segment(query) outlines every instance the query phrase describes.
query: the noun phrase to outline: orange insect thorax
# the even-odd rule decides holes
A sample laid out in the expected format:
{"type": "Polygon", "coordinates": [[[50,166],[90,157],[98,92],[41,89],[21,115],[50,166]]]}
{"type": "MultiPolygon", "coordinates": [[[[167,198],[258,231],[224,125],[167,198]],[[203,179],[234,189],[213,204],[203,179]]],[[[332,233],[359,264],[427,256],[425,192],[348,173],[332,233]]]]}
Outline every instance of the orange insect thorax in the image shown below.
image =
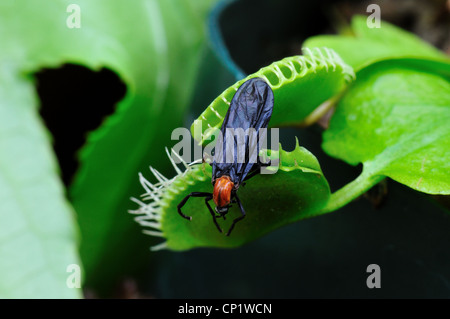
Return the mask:
{"type": "Polygon", "coordinates": [[[226,206],[230,203],[231,199],[231,193],[234,186],[234,184],[231,180],[229,176],[223,176],[215,180],[213,195],[213,199],[217,207],[222,207],[226,206]]]}

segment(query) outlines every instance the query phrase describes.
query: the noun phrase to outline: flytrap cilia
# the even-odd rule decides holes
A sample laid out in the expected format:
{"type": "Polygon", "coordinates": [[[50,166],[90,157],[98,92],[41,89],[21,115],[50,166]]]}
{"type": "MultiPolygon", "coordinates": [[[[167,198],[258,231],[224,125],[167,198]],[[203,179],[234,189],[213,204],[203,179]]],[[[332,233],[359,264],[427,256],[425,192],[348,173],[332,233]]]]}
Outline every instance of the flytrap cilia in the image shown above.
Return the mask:
{"type": "Polygon", "coordinates": [[[269,85],[262,78],[252,78],[243,83],[236,92],[232,99],[221,128],[221,138],[217,141],[212,162],[212,183],[214,187],[212,193],[204,192],[193,192],[186,196],[178,205],[178,214],[191,221],[192,217],[183,214],[182,209],[190,197],[205,197],[205,203],[212,216],[215,225],[220,232],[222,232],[216,218],[224,218],[233,203],[238,205],[242,215],[234,219],[226,235],[229,236],[236,223],[245,218],[245,210],[237,194],[238,189],[247,180],[258,173],[262,165],[268,165],[261,162],[258,155],[259,153],[261,134],[259,134],[261,129],[266,129],[272,114],[274,103],[274,94],[269,85]],[[216,206],[214,212],[209,202],[212,198],[216,206]],[[241,132],[240,138],[236,132],[241,132]]]}

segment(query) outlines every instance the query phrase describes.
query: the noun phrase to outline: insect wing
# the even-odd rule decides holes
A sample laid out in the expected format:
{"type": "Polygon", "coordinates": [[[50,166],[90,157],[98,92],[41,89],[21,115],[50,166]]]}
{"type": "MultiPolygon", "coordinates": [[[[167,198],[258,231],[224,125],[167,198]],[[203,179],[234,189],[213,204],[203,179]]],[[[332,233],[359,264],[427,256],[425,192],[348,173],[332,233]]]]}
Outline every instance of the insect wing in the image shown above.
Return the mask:
{"type": "Polygon", "coordinates": [[[224,119],[221,130],[223,138],[222,147],[216,151],[213,166],[213,179],[225,175],[229,175],[234,183],[240,184],[251,170],[257,161],[259,149],[258,134],[261,128],[266,128],[271,117],[274,104],[274,95],[269,85],[263,80],[259,78],[252,78],[241,85],[235,94],[230,104],[230,107],[224,119]]]}

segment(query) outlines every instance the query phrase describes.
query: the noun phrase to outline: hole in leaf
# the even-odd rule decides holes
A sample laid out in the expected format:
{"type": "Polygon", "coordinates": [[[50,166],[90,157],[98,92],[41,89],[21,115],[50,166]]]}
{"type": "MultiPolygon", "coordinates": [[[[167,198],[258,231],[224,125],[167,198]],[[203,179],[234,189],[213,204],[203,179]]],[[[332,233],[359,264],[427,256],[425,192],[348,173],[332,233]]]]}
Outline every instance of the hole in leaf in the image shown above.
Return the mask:
{"type": "Polygon", "coordinates": [[[286,79],[290,79],[291,78],[293,74],[292,75],[292,71],[289,67],[285,65],[280,65],[280,69],[283,75],[286,79]]]}
{"type": "Polygon", "coordinates": [[[297,73],[300,73],[303,67],[302,66],[300,63],[300,62],[294,60],[293,63],[295,69],[297,73]]]}
{"type": "Polygon", "coordinates": [[[267,78],[272,86],[275,86],[279,84],[280,80],[276,74],[272,71],[270,70],[264,74],[267,78]]]}
{"type": "Polygon", "coordinates": [[[307,69],[314,68],[313,64],[311,64],[307,59],[305,62],[305,65],[307,69]]]}
{"type": "Polygon", "coordinates": [[[45,68],[34,74],[36,79],[36,88],[41,102],[40,113],[48,129],[53,137],[53,147],[59,162],[63,182],[68,186],[78,167],[77,152],[84,144],[88,133],[98,128],[106,117],[114,112],[116,103],[124,97],[126,92],[126,86],[114,72],[105,68],[95,71],[79,65],[66,64],[58,68],[45,68]]]}

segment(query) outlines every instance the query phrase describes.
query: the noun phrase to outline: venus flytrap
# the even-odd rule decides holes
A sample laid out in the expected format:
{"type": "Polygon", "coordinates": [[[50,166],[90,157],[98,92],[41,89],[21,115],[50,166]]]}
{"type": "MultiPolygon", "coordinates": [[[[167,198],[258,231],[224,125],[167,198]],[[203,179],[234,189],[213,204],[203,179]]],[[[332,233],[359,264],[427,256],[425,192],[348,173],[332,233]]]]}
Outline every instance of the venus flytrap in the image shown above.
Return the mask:
{"type": "MultiPolygon", "coordinates": [[[[152,236],[163,237],[167,240],[151,248],[153,250],[168,248],[174,250],[183,250],[199,247],[236,247],[261,236],[284,225],[306,218],[314,216],[326,203],[330,193],[328,184],[322,173],[320,166],[314,155],[299,145],[297,140],[295,149],[291,152],[286,152],[280,147],[278,156],[280,161],[277,174],[257,175],[239,190],[241,199],[246,208],[247,218],[235,228],[231,236],[227,237],[223,234],[218,232],[212,221],[211,216],[204,204],[202,199],[191,199],[183,208],[184,212],[193,218],[190,222],[178,216],[177,205],[185,196],[193,191],[208,192],[212,191],[211,178],[211,165],[204,163],[194,163],[190,165],[182,163],[185,169],[181,171],[170,156],[168,156],[178,174],[173,179],[167,179],[151,167],[150,169],[157,181],[154,185],[140,175],[140,180],[145,192],[140,199],[132,199],[140,206],[135,210],[128,211],[136,215],[135,220],[142,226],[146,228],[143,232],[152,236]]],[[[228,229],[234,217],[240,215],[237,207],[232,207],[225,221],[220,219],[221,228],[228,229]]],[[[268,151],[266,155],[270,157],[275,155],[268,151]]],[[[172,152],[177,158],[181,160],[180,156],[172,152]]]]}
{"type": "MultiPolygon", "coordinates": [[[[322,173],[318,162],[314,155],[299,145],[297,140],[297,147],[291,152],[285,152],[280,145],[279,154],[280,160],[277,174],[254,176],[247,185],[239,190],[241,199],[246,208],[247,218],[233,232],[232,236],[226,238],[215,229],[210,214],[201,199],[192,199],[182,208],[185,214],[193,217],[192,223],[179,217],[176,207],[183,198],[192,191],[201,192],[211,192],[211,168],[209,164],[195,165],[188,165],[184,162],[185,171],[181,172],[169,156],[178,174],[174,179],[166,179],[150,168],[158,182],[154,185],[140,176],[141,183],[145,190],[142,200],[133,199],[141,207],[131,212],[138,215],[135,220],[142,225],[151,228],[148,234],[166,238],[166,242],[151,248],[155,250],[165,248],[180,250],[203,246],[234,247],[241,245],[283,225],[308,217],[315,216],[326,203],[330,194],[328,184],[322,173]]],[[[348,83],[354,79],[353,69],[345,64],[335,52],[326,48],[305,49],[305,56],[298,56],[284,59],[260,70],[232,86],[219,96],[194,123],[191,129],[196,140],[205,142],[220,127],[231,100],[238,87],[246,80],[255,77],[263,78],[272,88],[276,100],[269,126],[277,126],[294,123],[302,123],[317,107],[343,90],[348,83]]],[[[222,221],[221,229],[228,229],[231,222],[238,213],[235,206],[225,221],[222,221]]],[[[267,155],[274,156],[275,151],[268,151],[267,155]]],[[[178,160],[182,159],[176,154],[178,160]]]]}
{"type": "Polygon", "coordinates": [[[343,90],[349,82],[353,80],[355,75],[352,68],[345,63],[333,50],[326,48],[304,48],[304,56],[294,56],[278,61],[239,81],[227,89],[215,99],[192,125],[191,130],[195,140],[202,144],[209,140],[214,131],[219,129],[234,94],[239,86],[248,79],[256,77],[263,78],[270,86],[274,93],[275,103],[269,127],[296,126],[302,125],[305,120],[317,107],[343,90]]]}
{"type": "Polygon", "coordinates": [[[324,134],[323,148],[330,155],[343,160],[352,165],[363,163],[363,173],[336,195],[336,201],[330,201],[328,209],[332,210],[336,209],[362,194],[384,177],[389,177],[416,190],[431,194],[450,194],[449,164],[450,130],[450,81],[444,77],[392,61],[381,61],[357,73],[358,80],[338,104],[336,112],[330,122],[329,128],[324,134]]]}
{"type": "MultiPolygon", "coordinates": [[[[75,5],[63,0],[45,1],[0,1],[0,194],[0,298],[73,298],[82,296],[80,289],[70,289],[66,284],[66,265],[81,264],[84,285],[94,290],[110,285],[118,275],[142,261],[136,253],[144,244],[140,235],[132,232],[133,222],[124,212],[129,206],[129,196],[139,190],[133,174],[146,166],[147,161],[159,160],[155,150],[170,140],[170,131],[181,123],[195,84],[205,38],[203,23],[214,0],[140,0],[129,2],[113,0],[77,0],[75,5]],[[107,116],[98,128],[79,137],[88,139],[76,155],[80,165],[70,187],[66,190],[60,181],[59,170],[52,148],[52,139],[39,113],[40,103],[35,88],[36,81],[32,75],[43,68],[57,68],[68,63],[77,64],[95,71],[104,67],[114,72],[127,88],[125,98],[117,104],[113,115],[107,116]],[[116,263],[125,259],[128,263],[116,263]]],[[[81,122],[50,112],[62,125],[69,120],[82,127],[91,122],[93,113],[87,112],[81,122]]],[[[70,103],[61,103],[60,109],[70,108],[70,103]]],[[[73,139],[62,139],[68,146],[73,139]]],[[[72,100],[72,95],[66,95],[67,101],[72,100]]],[[[76,88],[77,95],[85,93],[76,88]]],[[[92,109],[100,106],[93,102],[92,109]]]]}
{"type": "Polygon", "coordinates": [[[448,56],[411,34],[386,22],[381,29],[368,29],[365,25],[365,17],[356,16],[352,22],[353,36],[315,36],[306,41],[305,46],[325,45],[334,49],[351,65],[356,69],[357,80],[351,84],[337,105],[335,113],[331,119],[329,129],[324,132],[322,147],[329,155],[343,160],[352,165],[363,163],[363,171],[359,177],[332,195],[324,211],[336,210],[362,194],[384,178],[389,177],[414,189],[429,194],[450,194],[450,185],[448,176],[450,157],[448,152],[450,137],[449,124],[450,118],[450,61],[448,56]]]}
{"type": "MultiPolygon", "coordinates": [[[[155,184],[152,183],[145,178],[142,173],[139,173],[139,180],[141,185],[145,190],[140,199],[135,198],[131,198],[131,200],[138,204],[140,208],[133,210],[129,210],[129,214],[137,215],[134,220],[142,226],[150,229],[144,229],[142,233],[156,237],[164,237],[162,230],[161,220],[162,218],[162,201],[166,192],[171,192],[170,188],[176,179],[180,179],[189,174],[193,167],[193,166],[201,163],[201,161],[197,161],[187,164],[180,155],[173,151],[171,152],[178,162],[184,166],[184,171],[180,170],[180,169],[166,147],[167,155],[177,174],[173,179],[168,179],[155,169],[150,166],[150,170],[157,181],[155,184]]],[[[167,247],[166,242],[163,242],[158,245],[151,247],[151,250],[156,251],[167,247]]]]}
{"type": "MultiPolygon", "coordinates": [[[[203,203],[192,201],[183,208],[196,219],[196,223],[189,223],[178,216],[176,206],[191,190],[211,192],[211,167],[206,164],[187,166],[186,170],[169,181],[154,173],[159,182],[151,187],[144,181],[147,192],[137,211],[137,220],[144,226],[159,226],[157,235],[166,238],[166,242],[156,247],[183,250],[201,246],[236,247],[279,227],[302,219],[332,212],[344,206],[387,177],[418,191],[430,194],[450,194],[450,153],[450,62],[446,56],[413,36],[385,23],[381,29],[364,30],[360,18],[356,18],[353,24],[357,38],[321,37],[307,41],[307,45],[313,43],[337,48],[357,70],[356,79],[351,67],[344,63],[337,53],[328,48],[304,48],[305,56],[287,58],[266,67],[231,86],[212,102],[190,128],[198,144],[205,144],[220,126],[233,96],[240,84],[251,77],[263,77],[274,91],[275,105],[269,126],[310,125],[329,109],[335,107],[328,129],[324,131],[322,147],[328,155],[342,160],[351,165],[364,164],[360,176],[332,194],[315,156],[297,144],[293,152],[279,151],[279,171],[275,175],[257,175],[240,191],[241,199],[247,208],[248,217],[230,238],[218,234],[203,203]],[[386,47],[380,37],[392,40],[392,46],[386,47]]],[[[274,151],[268,150],[266,155],[276,155],[274,151]]]]}
{"type": "Polygon", "coordinates": [[[312,48],[325,46],[337,52],[342,59],[356,70],[358,70],[376,61],[385,59],[402,58],[417,58],[443,61],[447,61],[448,57],[442,52],[410,33],[383,20],[381,28],[369,28],[367,25],[367,17],[357,15],[352,19],[351,26],[351,35],[320,35],[311,37],[304,42],[303,46],[312,48]]]}

